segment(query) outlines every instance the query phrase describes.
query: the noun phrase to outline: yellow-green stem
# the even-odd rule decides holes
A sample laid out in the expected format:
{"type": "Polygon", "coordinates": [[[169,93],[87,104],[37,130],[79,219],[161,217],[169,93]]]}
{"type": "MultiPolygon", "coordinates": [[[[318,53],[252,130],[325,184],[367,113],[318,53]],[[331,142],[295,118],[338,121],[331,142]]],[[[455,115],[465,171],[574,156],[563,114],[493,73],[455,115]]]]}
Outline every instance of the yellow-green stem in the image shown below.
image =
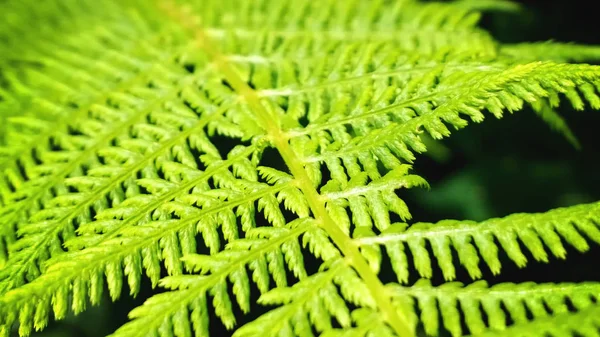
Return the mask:
{"type": "Polygon", "coordinates": [[[377,275],[372,271],[356,245],[352,241],[335,223],[326,210],[323,199],[314,187],[307,173],[300,160],[292,150],[284,133],[279,127],[279,119],[268,112],[262,104],[256,91],[243,81],[226,59],[210,41],[202,29],[194,23],[194,18],[179,10],[168,3],[165,8],[169,14],[178,18],[180,23],[193,32],[197,41],[207,54],[211,57],[223,76],[238,94],[243,97],[261,123],[268,137],[279,152],[290,172],[296,179],[299,187],[304,194],[314,216],[321,226],[327,233],[365,283],[383,315],[385,320],[394,330],[399,337],[413,337],[414,333],[410,327],[405,316],[397,312],[377,275]]]}

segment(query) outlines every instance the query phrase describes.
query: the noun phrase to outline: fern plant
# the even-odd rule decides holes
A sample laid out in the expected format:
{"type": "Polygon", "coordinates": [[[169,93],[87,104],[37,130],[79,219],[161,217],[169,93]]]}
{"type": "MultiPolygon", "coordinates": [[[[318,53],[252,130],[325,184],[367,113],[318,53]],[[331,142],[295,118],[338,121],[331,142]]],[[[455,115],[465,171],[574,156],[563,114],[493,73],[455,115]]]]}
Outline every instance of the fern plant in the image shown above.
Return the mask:
{"type": "Polygon", "coordinates": [[[144,278],[163,290],[129,313],[130,321],[114,332],[113,336],[211,336],[210,317],[215,316],[236,336],[399,336],[434,335],[533,336],[598,336],[600,283],[538,284],[488,284],[481,279],[484,268],[497,275],[502,272],[501,252],[520,268],[527,265],[526,253],[543,262],[551,256],[566,259],[566,244],[584,252],[600,240],[600,203],[583,204],[536,214],[517,214],[481,222],[444,220],[434,224],[414,222],[402,197],[404,189],[428,186],[425,178],[412,173],[411,165],[433,139],[440,139],[491,114],[495,118],[529,107],[576,145],[576,139],[556,109],[563,101],[578,109],[600,109],[600,67],[566,62],[596,59],[600,52],[594,47],[554,43],[502,45],[477,26],[481,10],[519,10],[517,5],[504,1],[460,1],[440,3],[412,1],[206,0],[190,3],[129,0],[96,2],[91,0],[34,1],[6,0],[0,30],[0,122],[0,336],[9,336],[15,328],[22,337],[100,302],[105,288],[115,301],[124,291],[135,297],[144,278]],[[266,313],[244,325],[237,322],[260,305],[266,313]],[[458,269],[465,269],[473,281],[469,285],[455,282],[458,269]],[[433,285],[428,279],[440,272],[447,283],[433,285]],[[380,274],[391,267],[396,280],[384,280],[380,274]]]}

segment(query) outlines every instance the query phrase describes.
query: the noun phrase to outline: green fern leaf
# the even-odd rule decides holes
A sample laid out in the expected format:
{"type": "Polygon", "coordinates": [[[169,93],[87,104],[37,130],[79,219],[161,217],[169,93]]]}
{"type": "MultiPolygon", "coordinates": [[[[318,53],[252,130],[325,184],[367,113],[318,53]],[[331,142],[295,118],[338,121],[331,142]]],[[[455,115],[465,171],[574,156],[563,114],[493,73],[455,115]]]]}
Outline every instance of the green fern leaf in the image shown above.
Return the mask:
{"type": "Polygon", "coordinates": [[[529,107],[577,147],[576,137],[555,109],[566,100],[577,110],[600,109],[600,67],[559,62],[595,59],[595,47],[556,44],[502,45],[477,26],[482,10],[519,10],[509,1],[460,1],[445,3],[412,1],[255,1],[209,0],[191,4],[137,0],[109,1],[104,6],[88,1],[5,1],[7,16],[0,25],[0,336],[8,336],[14,326],[22,337],[47,326],[51,317],[57,321],[101,302],[105,285],[112,300],[138,294],[144,278],[168,291],[155,295],[130,313],[131,321],[118,329],[113,336],[210,336],[209,316],[214,313],[235,336],[414,336],[419,323],[427,334],[435,336],[442,327],[453,336],[491,334],[503,331],[519,334],[590,332],[598,323],[592,318],[599,287],[594,283],[564,284],[502,284],[489,287],[482,280],[466,286],[453,282],[460,264],[474,280],[482,277],[482,262],[495,274],[501,273],[500,249],[521,268],[527,263],[521,244],[539,261],[566,257],[565,243],[586,252],[591,242],[600,243],[600,203],[583,204],[536,214],[515,214],[482,222],[443,220],[436,224],[394,222],[412,220],[403,190],[430,186],[410,166],[434,139],[442,139],[471,122],[482,122],[487,112],[498,118],[529,107]],[[253,286],[261,293],[257,304],[272,307],[257,320],[241,325],[238,316],[253,311],[253,286]],[[407,287],[411,262],[422,279],[434,277],[434,259],[447,283],[434,286],[425,279],[407,287]],[[380,275],[390,262],[399,282],[387,282],[380,275]],[[319,265],[318,271],[305,263],[308,256],[319,265]],[[579,312],[566,313],[568,300],[579,312]],[[507,327],[505,314],[513,320],[507,327]]]}
{"type": "Polygon", "coordinates": [[[399,281],[405,283],[409,278],[406,252],[410,251],[417,271],[421,277],[431,278],[433,271],[431,266],[432,258],[436,259],[445,280],[450,281],[456,278],[456,270],[452,255],[452,248],[458,253],[458,260],[473,279],[479,279],[482,274],[479,263],[484,262],[494,275],[501,272],[501,264],[498,254],[502,249],[517,266],[524,267],[528,261],[521,248],[521,242],[535,260],[547,262],[549,253],[560,259],[566,259],[565,242],[582,252],[589,250],[588,240],[600,244],[600,231],[597,225],[600,214],[600,203],[593,203],[555,209],[545,213],[533,214],[513,214],[503,218],[487,220],[479,223],[468,221],[444,220],[437,224],[417,223],[408,227],[404,224],[395,224],[379,235],[367,236],[357,239],[358,245],[369,247],[385,246],[399,281]],[[432,247],[433,257],[426,247],[427,243],[432,247]]]}

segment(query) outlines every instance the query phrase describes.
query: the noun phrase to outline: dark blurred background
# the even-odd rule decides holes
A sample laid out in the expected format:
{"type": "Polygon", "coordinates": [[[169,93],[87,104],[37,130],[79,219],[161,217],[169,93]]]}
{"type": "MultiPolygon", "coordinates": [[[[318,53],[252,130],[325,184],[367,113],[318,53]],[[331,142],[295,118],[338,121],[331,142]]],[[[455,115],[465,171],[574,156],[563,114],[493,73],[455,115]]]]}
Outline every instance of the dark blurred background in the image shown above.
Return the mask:
{"type": "MultiPolygon", "coordinates": [[[[443,142],[434,156],[421,156],[415,165],[415,170],[431,182],[431,191],[418,190],[402,192],[417,221],[436,221],[447,218],[481,220],[517,212],[541,212],[552,208],[600,200],[600,141],[597,134],[600,129],[600,113],[592,111],[575,111],[565,104],[560,110],[582,145],[581,150],[576,150],[560,135],[554,132],[532,112],[528,110],[509,115],[500,120],[490,117],[482,124],[469,126],[443,142]]],[[[597,13],[593,1],[533,0],[521,1],[526,7],[526,12],[517,14],[499,13],[485,15],[483,25],[500,41],[513,43],[517,42],[550,40],[591,44],[600,44],[597,13]]],[[[532,258],[527,268],[520,270],[509,261],[504,264],[503,273],[500,277],[485,276],[492,283],[510,281],[514,282],[533,281],[544,282],[600,280],[600,273],[596,267],[600,252],[597,246],[585,254],[570,250],[568,263],[551,258],[549,264],[535,263],[532,258]]],[[[126,321],[126,314],[153,292],[147,283],[141,294],[133,300],[124,293],[121,300],[115,303],[105,300],[103,306],[92,308],[79,316],[54,324],[47,330],[35,336],[103,336],[112,332],[126,321]]],[[[215,336],[230,335],[224,331],[215,336]]]]}

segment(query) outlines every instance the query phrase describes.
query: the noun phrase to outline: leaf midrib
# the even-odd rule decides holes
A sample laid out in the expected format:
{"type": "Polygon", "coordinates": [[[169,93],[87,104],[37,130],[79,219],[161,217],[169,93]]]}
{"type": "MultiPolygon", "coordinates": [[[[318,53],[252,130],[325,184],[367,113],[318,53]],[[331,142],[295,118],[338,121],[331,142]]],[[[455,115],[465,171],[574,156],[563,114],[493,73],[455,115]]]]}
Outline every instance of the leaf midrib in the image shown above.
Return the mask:
{"type": "Polygon", "coordinates": [[[256,91],[248,86],[240,77],[209,39],[201,28],[196,26],[193,19],[184,13],[178,13],[177,9],[169,8],[167,11],[170,16],[180,19],[181,24],[194,33],[194,37],[197,42],[213,61],[236,92],[245,99],[251,110],[261,123],[271,141],[280,154],[291,173],[297,180],[297,186],[303,193],[315,218],[333,241],[348,259],[350,264],[355,268],[369,290],[387,322],[400,337],[411,337],[415,334],[409,326],[407,317],[395,310],[389,297],[384,290],[384,286],[377,276],[370,268],[367,262],[353,242],[335,223],[326,211],[323,199],[316,190],[300,160],[292,150],[283,131],[279,128],[280,122],[278,116],[271,114],[264,108],[256,91]]]}

